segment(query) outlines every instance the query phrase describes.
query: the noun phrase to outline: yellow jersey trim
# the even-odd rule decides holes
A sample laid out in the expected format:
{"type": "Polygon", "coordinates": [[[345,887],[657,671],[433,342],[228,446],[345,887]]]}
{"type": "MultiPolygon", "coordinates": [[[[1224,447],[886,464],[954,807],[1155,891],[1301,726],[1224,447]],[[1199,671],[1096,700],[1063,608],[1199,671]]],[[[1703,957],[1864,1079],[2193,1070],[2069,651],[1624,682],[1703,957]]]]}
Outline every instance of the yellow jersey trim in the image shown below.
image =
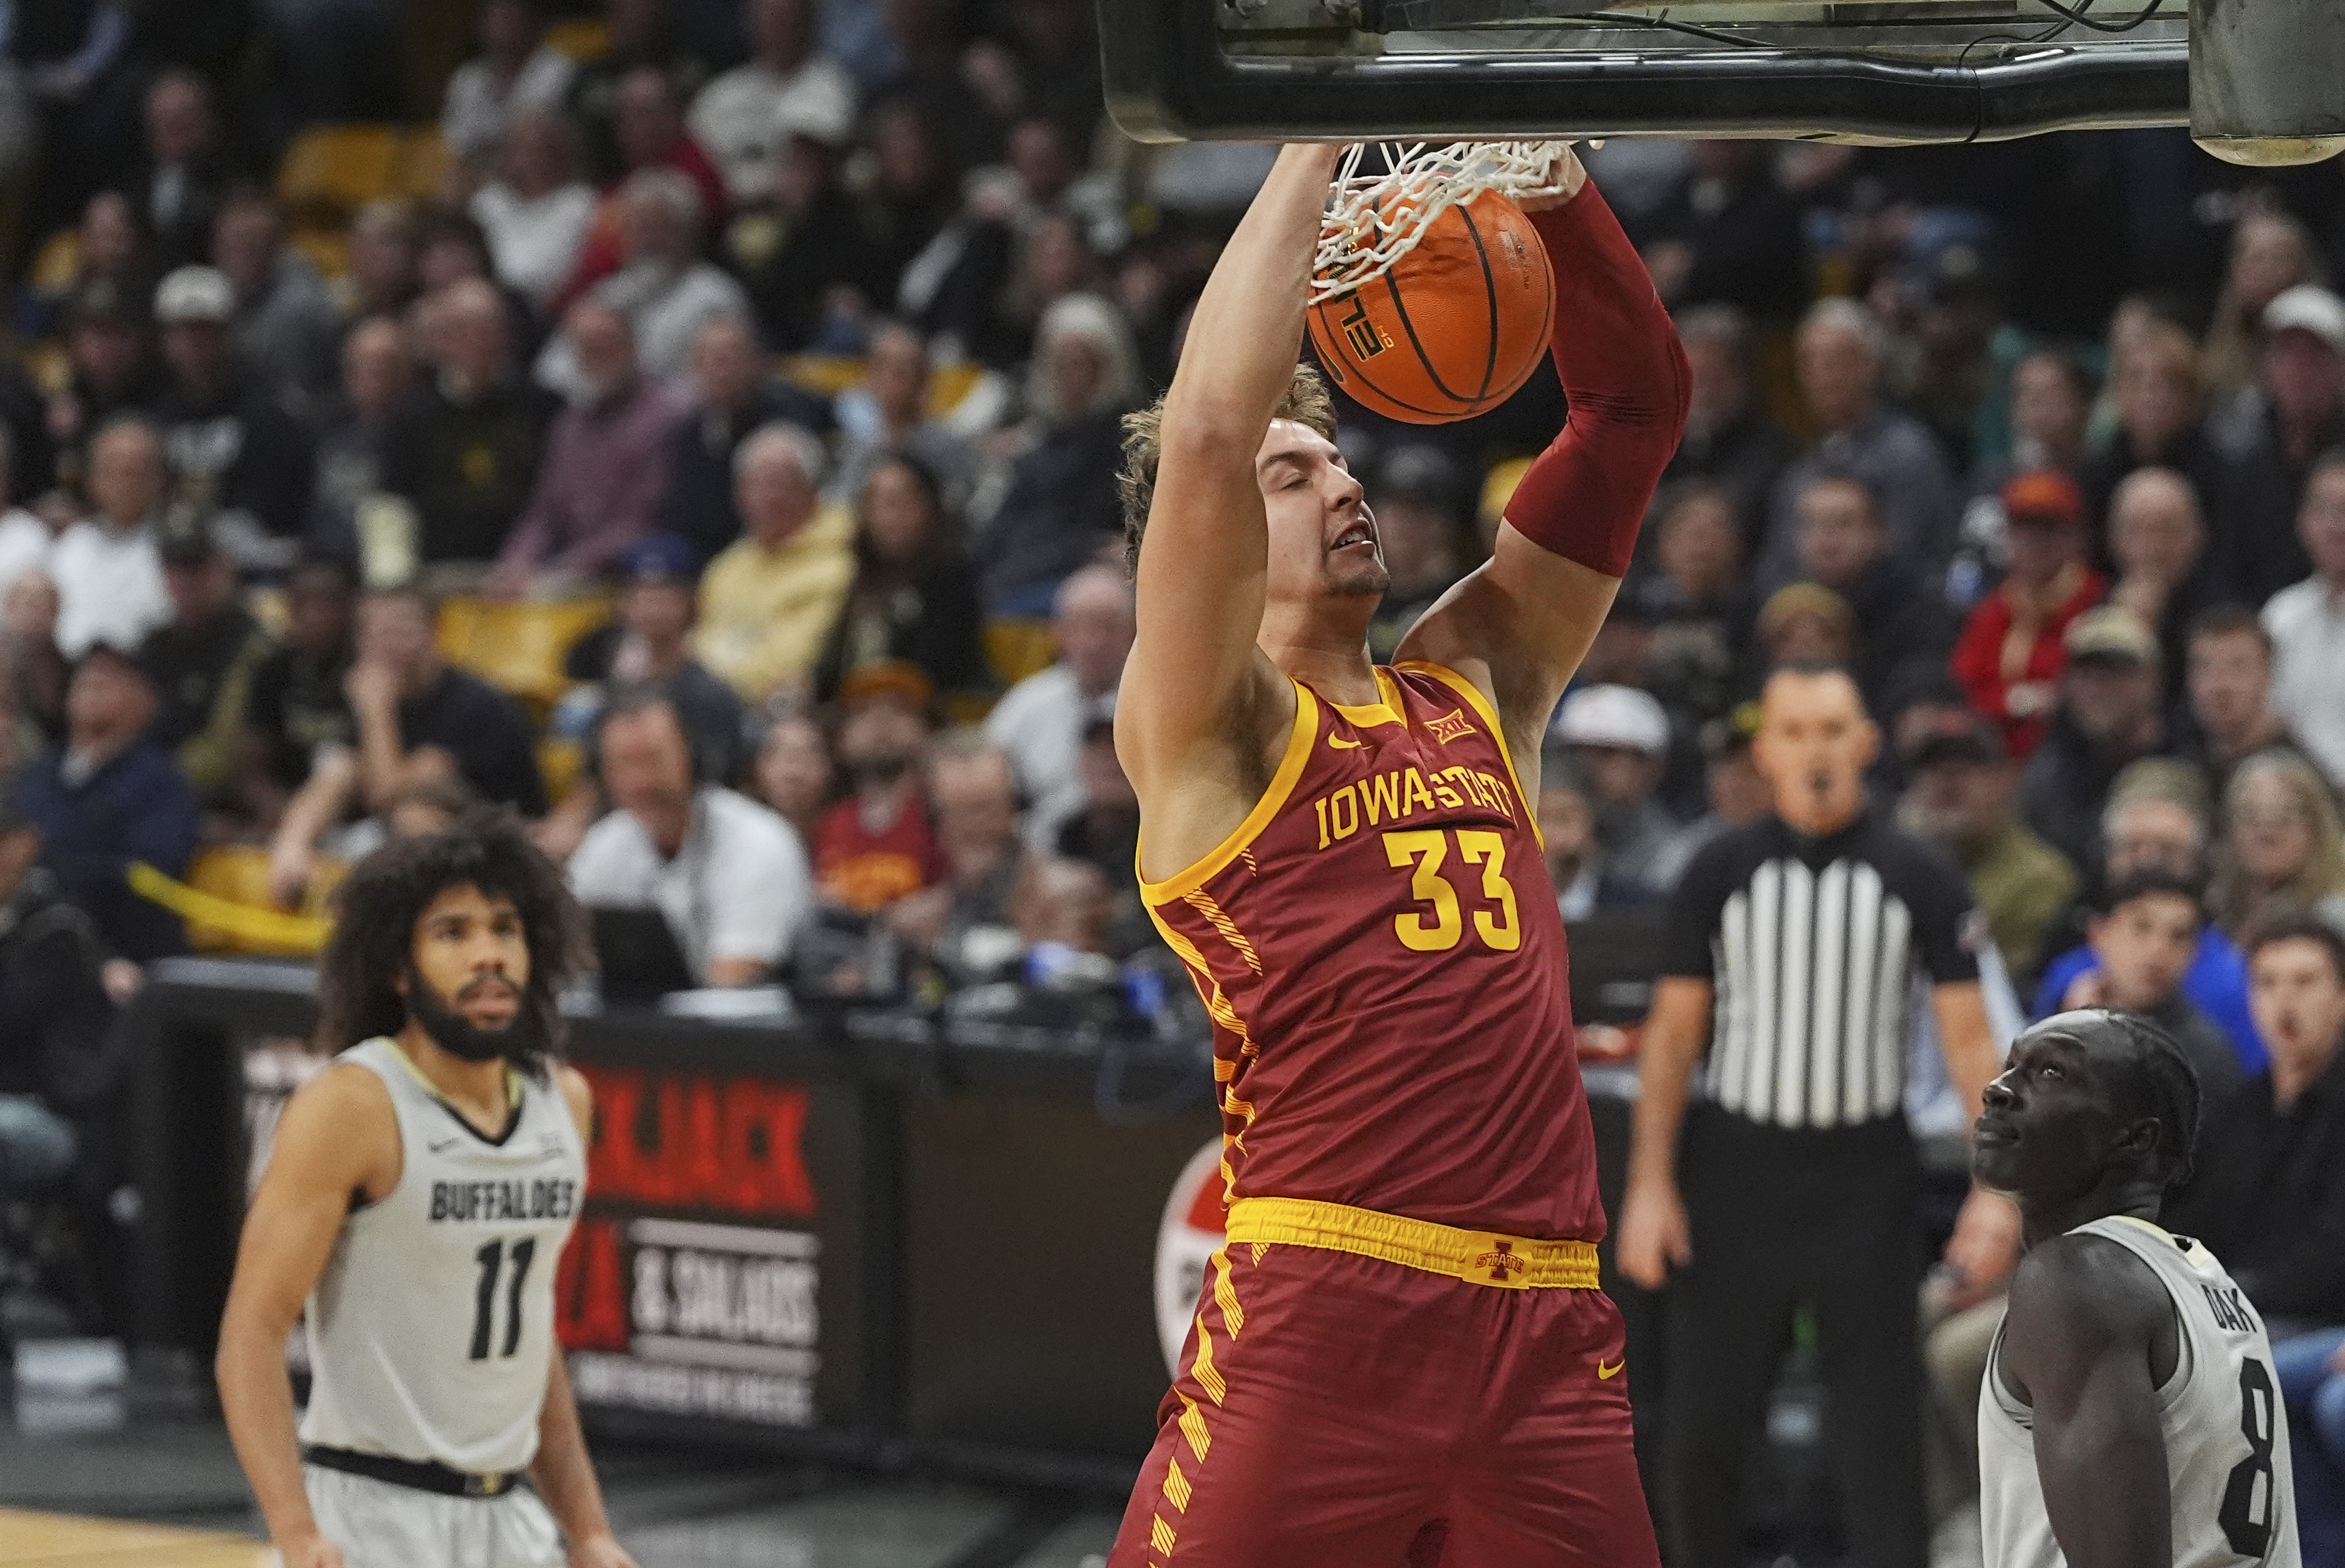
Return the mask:
{"type": "Polygon", "coordinates": [[[1491,701],[1469,681],[1450,668],[1429,661],[1408,661],[1395,667],[1429,675],[1456,691],[1487,723],[1498,747],[1536,843],[1544,850],[1544,840],[1538,824],[1535,803],[1528,801],[1521,784],[1503,724],[1491,701]]]}
{"type": "Polygon", "coordinates": [[[1307,687],[1289,678],[1296,694],[1296,712],[1287,747],[1270,784],[1244,820],[1218,846],[1187,868],[1161,882],[1150,883],[1140,869],[1140,849],[1135,849],[1135,870],[1145,904],[1153,906],[1174,901],[1201,887],[1244,851],[1286,803],[1304,768],[1317,733],[1318,700],[1307,687]]]}
{"type": "Polygon", "coordinates": [[[1351,1253],[1483,1286],[1508,1289],[1599,1289],[1598,1248],[1586,1240],[1527,1239],[1477,1231],[1320,1200],[1249,1197],[1229,1206],[1225,1233],[1228,1244],[1294,1245],[1351,1253]]]}
{"type": "Polygon", "coordinates": [[[1376,703],[1358,705],[1328,703],[1334,711],[1355,726],[1365,728],[1396,723],[1406,727],[1404,701],[1396,682],[1386,668],[1379,666],[1374,669],[1381,699],[1376,703]]]}

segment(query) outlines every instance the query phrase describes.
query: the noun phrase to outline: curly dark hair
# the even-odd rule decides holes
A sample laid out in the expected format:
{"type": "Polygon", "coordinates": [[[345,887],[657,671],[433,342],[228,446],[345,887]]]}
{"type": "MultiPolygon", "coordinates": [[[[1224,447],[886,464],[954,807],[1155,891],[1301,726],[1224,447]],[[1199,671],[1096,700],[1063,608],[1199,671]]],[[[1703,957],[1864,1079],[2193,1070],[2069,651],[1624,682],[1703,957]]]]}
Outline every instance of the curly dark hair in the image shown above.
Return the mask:
{"type": "Polygon", "coordinates": [[[335,926],[319,965],[320,1045],[336,1053],[371,1037],[397,1034],[408,1021],[408,1008],[393,984],[411,970],[416,926],[431,902],[449,888],[467,886],[511,899],[522,922],[531,966],[515,1028],[527,1044],[514,1055],[515,1065],[543,1082],[562,1043],[562,1023],[555,998],[582,965],[588,948],[584,916],[559,871],[533,843],[509,807],[474,807],[442,832],[388,845],[362,859],[337,892],[335,926]]]}

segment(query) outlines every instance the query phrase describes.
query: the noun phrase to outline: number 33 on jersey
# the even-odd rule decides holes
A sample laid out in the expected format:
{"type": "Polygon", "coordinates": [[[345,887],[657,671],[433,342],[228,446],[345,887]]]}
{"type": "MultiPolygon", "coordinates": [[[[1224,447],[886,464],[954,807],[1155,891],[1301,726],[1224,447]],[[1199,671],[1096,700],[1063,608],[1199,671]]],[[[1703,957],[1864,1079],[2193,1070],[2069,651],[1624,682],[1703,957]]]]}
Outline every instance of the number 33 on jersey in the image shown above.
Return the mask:
{"type": "Polygon", "coordinates": [[[1585,1117],[1571,1036],[1564,936],[1534,824],[1496,713],[1481,693],[1446,667],[1415,663],[1376,672],[1382,701],[1360,707],[1329,703],[1298,683],[1295,724],[1269,787],[1242,826],[1203,861],[1142,890],[1157,925],[1187,966],[1212,1015],[1233,1196],[1342,1194],[1355,1206],[1532,1236],[1600,1235],[1600,1212],[1568,1155],[1585,1117]],[[1469,1148],[1423,1148],[1409,1134],[1412,1125],[1474,1128],[1469,1148]]]}

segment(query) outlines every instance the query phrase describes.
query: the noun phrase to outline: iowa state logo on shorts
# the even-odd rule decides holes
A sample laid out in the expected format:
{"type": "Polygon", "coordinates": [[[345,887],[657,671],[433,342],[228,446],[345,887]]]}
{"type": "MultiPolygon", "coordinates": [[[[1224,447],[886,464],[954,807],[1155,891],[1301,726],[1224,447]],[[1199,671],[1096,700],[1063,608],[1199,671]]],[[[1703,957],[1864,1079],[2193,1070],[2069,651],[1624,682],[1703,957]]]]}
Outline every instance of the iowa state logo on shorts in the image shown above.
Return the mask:
{"type": "Polygon", "coordinates": [[[1496,1242],[1492,1249],[1478,1254],[1473,1260],[1472,1269],[1487,1275],[1487,1283],[1512,1284],[1516,1274],[1528,1274],[1528,1259],[1512,1250],[1512,1241],[1501,1239],[1496,1242]]]}
{"type": "Polygon", "coordinates": [[[1391,343],[1369,319],[1362,295],[1355,293],[1351,298],[1349,312],[1339,319],[1337,324],[1355,357],[1364,360],[1383,353],[1391,343]]]}

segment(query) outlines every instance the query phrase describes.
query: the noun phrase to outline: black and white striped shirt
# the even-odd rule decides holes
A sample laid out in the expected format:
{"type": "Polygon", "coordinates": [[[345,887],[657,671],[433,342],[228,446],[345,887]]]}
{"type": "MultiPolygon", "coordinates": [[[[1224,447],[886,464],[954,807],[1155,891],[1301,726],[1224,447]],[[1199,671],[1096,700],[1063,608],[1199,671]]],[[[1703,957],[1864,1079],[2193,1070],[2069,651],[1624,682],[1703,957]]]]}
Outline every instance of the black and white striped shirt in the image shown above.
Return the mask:
{"type": "Polygon", "coordinates": [[[1917,969],[1939,985],[1976,979],[1981,927],[1965,879],[1937,852],[1870,812],[1839,834],[1809,839],[1771,816],[1714,839],[1689,865],[1673,898],[1661,974],[1707,980],[1715,987],[1711,1040],[1700,1082],[1706,1097],[1726,1110],[1760,1123],[1784,1128],[1834,1128],[1876,1120],[1901,1113],[1913,981],[1917,969]]]}

